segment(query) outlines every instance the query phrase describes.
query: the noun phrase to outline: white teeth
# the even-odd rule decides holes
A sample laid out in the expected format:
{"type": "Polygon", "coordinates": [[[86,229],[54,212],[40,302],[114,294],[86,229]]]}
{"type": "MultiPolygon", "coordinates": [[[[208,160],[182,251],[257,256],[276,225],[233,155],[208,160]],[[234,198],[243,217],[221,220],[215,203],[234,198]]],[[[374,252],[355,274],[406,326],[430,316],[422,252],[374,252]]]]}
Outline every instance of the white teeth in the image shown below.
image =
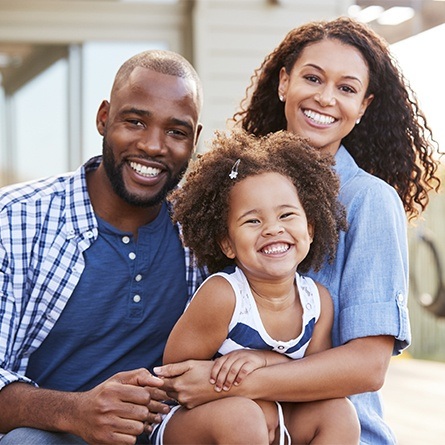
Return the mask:
{"type": "Polygon", "coordinates": [[[323,115],[315,112],[311,110],[304,110],[303,113],[309,118],[319,124],[320,124],[324,125],[333,123],[336,119],[331,116],[323,115]]]}
{"type": "Polygon", "coordinates": [[[150,177],[154,177],[160,174],[161,170],[161,169],[150,167],[145,166],[135,162],[130,162],[130,165],[132,169],[133,169],[139,174],[143,176],[150,177]]]}
{"type": "Polygon", "coordinates": [[[283,253],[289,250],[290,246],[287,244],[276,244],[268,246],[262,250],[265,254],[272,254],[283,253]]]}

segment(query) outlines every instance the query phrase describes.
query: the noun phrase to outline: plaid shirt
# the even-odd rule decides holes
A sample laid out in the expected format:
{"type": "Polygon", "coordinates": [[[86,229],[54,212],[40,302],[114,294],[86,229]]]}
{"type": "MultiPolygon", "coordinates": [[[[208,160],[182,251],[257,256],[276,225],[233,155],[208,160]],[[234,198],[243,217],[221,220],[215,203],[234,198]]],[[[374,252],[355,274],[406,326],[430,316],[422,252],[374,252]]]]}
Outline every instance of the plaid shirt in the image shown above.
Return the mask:
{"type": "MultiPolygon", "coordinates": [[[[33,351],[40,346],[58,319],[80,279],[85,266],[83,252],[93,244],[98,236],[98,226],[87,190],[86,172],[97,168],[101,161],[101,157],[95,157],[79,168],[76,172],[22,184],[4,187],[0,192],[0,389],[10,383],[17,381],[33,383],[25,375],[29,358],[33,351]]],[[[202,280],[202,272],[192,266],[193,262],[189,251],[185,248],[186,276],[190,298],[202,280]]]]}

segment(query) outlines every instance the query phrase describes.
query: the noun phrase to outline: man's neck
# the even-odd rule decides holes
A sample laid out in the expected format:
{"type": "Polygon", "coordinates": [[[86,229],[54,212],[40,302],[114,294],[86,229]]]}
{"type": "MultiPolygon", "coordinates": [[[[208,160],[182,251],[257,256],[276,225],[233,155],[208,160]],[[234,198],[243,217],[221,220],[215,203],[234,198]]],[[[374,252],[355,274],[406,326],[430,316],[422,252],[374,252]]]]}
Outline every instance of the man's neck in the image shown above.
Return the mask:
{"type": "Polygon", "coordinates": [[[162,202],[158,205],[150,207],[140,207],[129,204],[115,193],[101,165],[98,169],[87,173],[87,186],[89,195],[95,214],[108,223],[112,225],[121,231],[130,232],[136,237],[139,228],[151,222],[158,216],[162,206],[162,202]]]}

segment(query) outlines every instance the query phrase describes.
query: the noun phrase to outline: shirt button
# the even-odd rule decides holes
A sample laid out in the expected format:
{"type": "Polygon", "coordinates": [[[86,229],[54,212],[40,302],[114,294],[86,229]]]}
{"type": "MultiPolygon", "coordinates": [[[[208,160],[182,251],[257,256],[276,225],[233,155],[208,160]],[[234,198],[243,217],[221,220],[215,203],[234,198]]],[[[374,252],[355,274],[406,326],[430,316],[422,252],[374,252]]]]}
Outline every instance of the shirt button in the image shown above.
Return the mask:
{"type": "Polygon", "coordinates": [[[283,345],[279,345],[278,348],[279,350],[283,350],[285,347],[283,345]]]}
{"type": "Polygon", "coordinates": [[[94,237],[94,235],[92,231],[88,231],[87,233],[86,231],[86,236],[89,240],[90,239],[94,237]]]}
{"type": "Polygon", "coordinates": [[[140,295],[134,295],[133,300],[135,303],[139,303],[141,300],[141,299],[140,295]]]}
{"type": "Polygon", "coordinates": [[[134,260],[136,258],[136,254],[134,252],[130,252],[129,255],[128,255],[131,260],[134,260]]]}
{"type": "Polygon", "coordinates": [[[135,280],[138,282],[141,281],[142,277],[142,276],[143,275],[139,274],[135,276],[135,280]]]}
{"type": "Polygon", "coordinates": [[[306,309],[311,310],[312,306],[310,303],[307,303],[306,305],[306,309]]]}
{"type": "Polygon", "coordinates": [[[122,241],[124,244],[128,244],[130,241],[130,237],[128,236],[124,236],[122,237],[122,241]]]}
{"type": "Polygon", "coordinates": [[[398,301],[401,303],[404,301],[404,295],[401,293],[400,292],[397,296],[398,301]]]}

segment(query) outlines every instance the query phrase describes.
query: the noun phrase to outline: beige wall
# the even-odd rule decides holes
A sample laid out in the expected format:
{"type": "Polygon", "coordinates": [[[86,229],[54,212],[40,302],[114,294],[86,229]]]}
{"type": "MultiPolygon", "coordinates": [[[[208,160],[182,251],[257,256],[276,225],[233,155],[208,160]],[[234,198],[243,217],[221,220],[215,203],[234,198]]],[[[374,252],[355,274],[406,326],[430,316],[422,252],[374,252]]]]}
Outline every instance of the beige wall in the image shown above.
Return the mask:
{"type": "Polygon", "coordinates": [[[193,13],[193,45],[194,63],[203,81],[205,96],[203,118],[204,128],[200,146],[200,151],[205,148],[202,143],[213,135],[213,130],[224,128],[227,120],[234,114],[249,82],[254,69],[258,67],[266,54],[273,50],[291,29],[309,20],[329,19],[346,13],[351,1],[307,0],[282,0],[278,2],[263,0],[197,0],[193,13]]]}

